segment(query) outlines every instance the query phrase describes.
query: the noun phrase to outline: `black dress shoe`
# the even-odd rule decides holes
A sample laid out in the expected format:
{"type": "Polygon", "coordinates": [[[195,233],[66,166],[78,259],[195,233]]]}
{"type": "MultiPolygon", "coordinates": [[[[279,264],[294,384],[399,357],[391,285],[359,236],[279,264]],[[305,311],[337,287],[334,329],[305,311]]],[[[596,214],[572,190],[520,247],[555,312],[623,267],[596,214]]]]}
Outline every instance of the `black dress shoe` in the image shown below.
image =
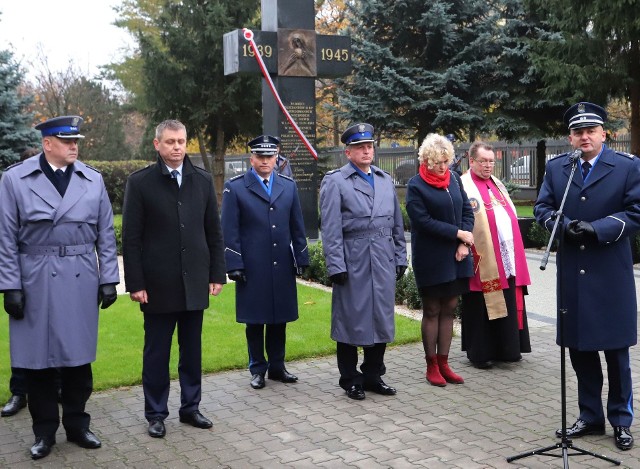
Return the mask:
{"type": "Polygon", "coordinates": [[[55,437],[36,437],[35,442],[32,446],[30,450],[31,458],[35,460],[43,458],[50,454],[52,446],[55,445],[55,437]]]}
{"type": "Polygon", "coordinates": [[[371,383],[365,383],[364,390],[373,392],[378,394],[385,395],[394,395],[397,393],[396,389],[387,385],[381,380],[379,382],[371,383]]]}
{"type": "Polygon", "coordinates": [[[269,371],[268,375],[268,379],[280,381],[284,383],[293,383],[298,381],[298,377],[290,373],[285,369],[280,372],[273,372],[269,371]]]}
{"type": "Polygon", "coordinates": [[[265,380],[263,375],[259,374],[254,374],[251,379],[250,384],[253,389],[260,389],[265,387],[265,380]]]}
{"type": "Polygon", "coordinates": [[[101,447],[101,442],[92,431],[87,428],[83,429],[71,430],[67,431],[67,441],[75,443],[79,446],[83,448],[92,449],[96,449],[101,447]]]}
{"type": "Polygon", "coordinates": [[[195,411],[188,414],[180,415],[179,419],[181,423],[186,423],[192,426],[199,428],[206,429],[210,428],[214,425],[210,420],[206,418],[198,411],[195,411]]]}
{"type": "Polygon", "coordinates": [[[352,399],[357,400],[361,400],[365,399],[365,395],[364,391],[363,386],[355,384],[357,385],[352,385],[346,392],[347,396],[352,399]]]}
{"type": "Polygon", "coordinates": [[[27,406],[27,400],[26,396],[22,395],[12,395],[7,402],[3,408],[0,412],[1,417],[5,417],[12,416],[16,414],[23,408],[27,406]]]}
{"type": "MultiPolygon", "coordinates": [[[[581,419],[577,419],[573,426],[566,429],[566,436],[570,438],[581,437],[587,435],[605,435],[605,427],[604,423],[600,424],[590,424],[581,419]]],[[[559,429],[555,432],[557,437],[562,437],[562,431],[563,430],[559,429]]]]}
{"type": "Polygon", "coordinates": [[[157,418],[149,421],[148,429],[148,433],[150,437],[157,438],[162,438],[166,435],[166,431],[163,419],[157,418]]]}
{"type": "Polygon", "coordinates": [[[634,440],[629,428],[629,427],[618,426],[614,426],[614,437],[615,443],[617,447],[622,450],[630,450],[633,446],[634,440]]]}

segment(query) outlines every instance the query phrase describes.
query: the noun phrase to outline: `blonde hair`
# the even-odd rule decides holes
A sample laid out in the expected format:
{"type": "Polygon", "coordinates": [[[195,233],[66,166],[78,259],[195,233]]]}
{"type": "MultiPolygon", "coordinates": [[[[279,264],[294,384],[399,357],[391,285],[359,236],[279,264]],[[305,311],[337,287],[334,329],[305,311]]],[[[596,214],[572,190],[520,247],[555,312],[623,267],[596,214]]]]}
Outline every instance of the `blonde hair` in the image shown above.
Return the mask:
{"type": "Polygon", "coordinates": [[[446,163],[448,164],[453,160],[454,154],[454,149],[452,143],[446,138],[433,132],[432,134],[428,134],[422,143],[418,151],[418,159],[420,164],[424,164],[431,169],[440,161],[442,157],[446,157],[446,163]]]}

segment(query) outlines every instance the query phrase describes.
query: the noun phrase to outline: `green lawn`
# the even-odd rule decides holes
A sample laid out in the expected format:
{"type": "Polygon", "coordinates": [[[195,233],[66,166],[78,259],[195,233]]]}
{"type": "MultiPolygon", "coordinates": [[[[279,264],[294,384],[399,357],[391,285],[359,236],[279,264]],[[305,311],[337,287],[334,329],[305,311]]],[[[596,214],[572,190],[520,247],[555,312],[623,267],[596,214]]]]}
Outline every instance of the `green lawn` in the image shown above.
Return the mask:
{"type": "Polygon", "coordinates": [[[517,216],[521,218],[528,217],[533,217],[533,205],[516,205],[516,208],[517,216]]]}
{"type": "MultiPolygon", "coordinates": [[[[101,312],[97,360],[93,365],[94,385],[96,390],[140,384],[143,341],[143,325],[142,316],[137,303],[131,302],[127,295],[121,295],[113,306],[101,312]]],[[[210,300],[211,307],[205,311],[203,330],[203,373],[211,373],[231,369],[247,368],[247,352],[243,324],[235,323],[234,283],[224,286],[222,294],[210,300]]],[[[291,360],[335,354],[335,343],[329,337],[330,323],[331,293],[299,284],[298,293],[300,319],[287,326],[287,360],[291,360]]],[[[9,367],[8,320],[2,319],[0,330],[0,383],[4,383],[0,391],[0,404],[9,397],[8,387],[10,372],[9,367]]],[[[420,324],[409,318],[396,316],[396,344],[420,341],[420,324]]],[[[173,378],[177,377],[177,344],[174,339],[171,363],[171,373],[173,378]]],[[[303,373],[299,366],[292,365],[291,372],[303,373]]]]}

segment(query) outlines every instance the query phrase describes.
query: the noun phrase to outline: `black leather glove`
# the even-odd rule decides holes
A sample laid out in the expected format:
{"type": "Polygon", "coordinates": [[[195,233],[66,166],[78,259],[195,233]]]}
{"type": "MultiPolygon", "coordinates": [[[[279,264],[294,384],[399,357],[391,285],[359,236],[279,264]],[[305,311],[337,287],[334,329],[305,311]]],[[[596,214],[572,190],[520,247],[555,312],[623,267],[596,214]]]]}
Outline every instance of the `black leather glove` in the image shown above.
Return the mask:
{"type": "Polygon", "coordinates": [[[246,283],[247,280],[246,275],[244,270],[235,270],[228,272],[228,275],[229,279],[237,282],[246,283]]]}
{"type": "Polygon", "coordinates": [[[343,285],[346,283],[348,276],[347,272],[341,272],[330,276],[329,279],[334,283],[338,285],[343,285]]]}
{"type": "Polygon", "coordinates": [[[8,290],[4,292],[4,309],[9,315],[15,319],[19,320],[24,318],[24,295],[22,290],[8,290]]]}
{"type": "Polygon", "coordinates": [[[584,221],[572,220],[567,226],[565,232],[566,237],[570,240],[577,242],[581,242],[588,239],[597,240],[597,236],[593,227],[589,222],[584,221]]]}
{"type": "Polygon", "coordinates": [[[114,303],[117,299],[117,293],[116,288],[114,284],[103,284],[99,286],[98,295],[98,303],[101,309],[106,309],[114,303]]]}
{"type": "Polygon", "coordinates": [[[397,266],[396,267],[396,281],[400,280],[404,275],[405,271],[407,270],[407,266],[399,265],[397,266]]]}
{"type": "Polygon", "coordinates": [[[299,266],[295,268],[295,271],[296,275],[300,277],[304,275],[305,269],[306,271],[307,266],[299,266]]]}

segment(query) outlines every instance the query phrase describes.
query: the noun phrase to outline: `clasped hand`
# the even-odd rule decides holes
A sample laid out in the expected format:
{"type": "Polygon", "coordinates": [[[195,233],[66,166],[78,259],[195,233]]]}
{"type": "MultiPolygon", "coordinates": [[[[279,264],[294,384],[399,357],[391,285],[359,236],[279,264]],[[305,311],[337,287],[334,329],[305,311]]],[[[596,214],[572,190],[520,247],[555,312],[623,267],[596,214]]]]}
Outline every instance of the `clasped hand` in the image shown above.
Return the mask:
{"type": "Polygon", "coordinates": [[[577,243],[582,242],[588,239],[597,240],[597,236],[594,228],[589,222],[576,220],[573,220],[567,224],[565,231],[565,237],[570,241],[577,243]]]}

